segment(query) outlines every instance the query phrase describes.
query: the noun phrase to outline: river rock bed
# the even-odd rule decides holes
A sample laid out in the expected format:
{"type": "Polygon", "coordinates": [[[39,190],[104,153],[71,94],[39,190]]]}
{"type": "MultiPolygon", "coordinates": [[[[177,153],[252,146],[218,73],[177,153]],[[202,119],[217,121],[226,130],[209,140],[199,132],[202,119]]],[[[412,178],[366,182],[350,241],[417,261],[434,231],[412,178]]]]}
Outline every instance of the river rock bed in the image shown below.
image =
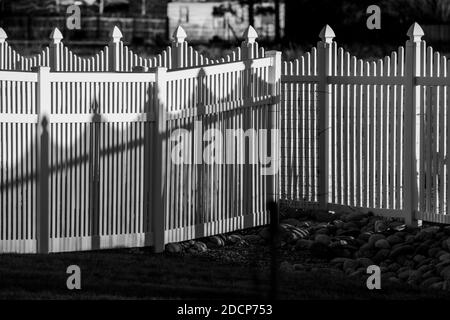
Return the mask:
{"type": "MultiPolygon", "coordinates": [[[[277,245],[281,272],[314,271],[321,268],[345,274],[351,277],[368,278],[367,267],[371,265],[378,265],[381,270],[382,281],[405,283],[417,287],[450,290],[450,226],[425,224],[420,227],[407,227],[400,219],[386,218],[358,212],[338,212],[313,210],[307,211],[289,208],[282,211],[279,228],[277,245]]],[[[178,243],[166,244],[166,252],[180,254],[192,254],[215,255],[224,260],[240,263],[253,263],[268,264],[271,250],[272,236],[269,226],[246,230],[178,243]],[[257,247],[258,255],[249,256],[250,249],[257,247]]]]}

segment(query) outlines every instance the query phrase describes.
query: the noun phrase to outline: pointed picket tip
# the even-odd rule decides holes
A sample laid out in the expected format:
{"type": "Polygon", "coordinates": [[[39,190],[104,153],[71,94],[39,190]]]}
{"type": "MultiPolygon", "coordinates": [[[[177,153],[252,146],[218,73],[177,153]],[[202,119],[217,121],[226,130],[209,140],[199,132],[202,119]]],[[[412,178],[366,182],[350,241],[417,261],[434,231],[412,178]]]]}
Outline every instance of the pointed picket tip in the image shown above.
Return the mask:
{"type": "Polygon", "coordinates": [[[0,27],[0,43],[6,42],[5,41],[8,37],[6,33],[3,28],[0,27]]]}
{"type": "Polygon", "coordinates": [[[113,41],[114,42],[118,42],[123,37],[122,33],[118,27],[116,26],[115,25],[113,29],[110,33],[110,37],[113,41]]]}
{"type": "Polygon", "coordinates": [[[413,42],[421,41],[422,36],[424,36],[424,32],[421,26],[416,22],[408,29],[407,35],[409,36],[410,40],[415,41],[413,42]]]}
{"type": "Polygon", "coordinates": [[[258,35],[255,29],[250,25],[249,25],[247,29],[244,31],[243,36],[243,37],[247,43],[254,43],[256,39],[257,37],[258,39],[258,35]]]}
{"type": "Polygon", "coordinates": [[[185,31],[181,26],[182,25],[178,25],[178,26],[175,30],[172,36],[174,41],[178,43],[183,43],[187,35],[185,31]]]}
{"type": "Polygon", "coordinates": [[[52,43],[60,43],[63,38],[63,36],[59,29],[58,28],[54,28],[50,35],[50,39],[52,40],[52,43]]]}
{"type": "Polygon", "coordinates": [[[335,36],[335,34],[333,30],[329,25],[325,25],[319,34],[320,39],[325,42],[330,44],[335,36]]]}

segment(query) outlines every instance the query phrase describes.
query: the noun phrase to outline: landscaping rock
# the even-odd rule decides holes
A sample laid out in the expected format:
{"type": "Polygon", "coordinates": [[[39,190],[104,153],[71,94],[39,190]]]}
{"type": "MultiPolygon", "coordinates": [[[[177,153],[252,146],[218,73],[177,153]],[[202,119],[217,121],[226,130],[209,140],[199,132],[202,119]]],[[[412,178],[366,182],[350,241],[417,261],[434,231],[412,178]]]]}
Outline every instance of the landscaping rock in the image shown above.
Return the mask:
{"type": "Polygon", "coordinates": [[[396,273],[394,272],[382,272],[381,275],[381,279],[383,280],[387,280],[392,277],[396,277],[396,273]]]}
{"type": "Polygon", "coordinates": [[[422,275],[422,273],[418,270],[413,270],[410,274],[410,275],[408,280],[413,280],[411,281],[417,282],[421,279],[422,275]]]}
{"type": "Polygon", "coordinates": [[[355,229],[351,229],[347,230],[343,229],[339,229],[336,233],[336,235],[341,236],[347,236],[358,237],[360,233],[360,230],[356,228],[355,229]]]}
{"type": "Polygon", "coordinates": [[[344,261],[343,265],[343,269],[346,273],[348,269],[353,270],[354,270],[359,266],[359,262],[355,260],[349,259],[348,259],[344,261]]]}
{"type": "Polygon", "coordinates": [[[434,263],[435,267],[439,272],[445,268],[445,267],[450,266],[450,261],[446,260],[447,261],[441,261],[437,263],[436,262],[435,260],[432,260],[431,263],[434,263]]]}
{"type": "Polygon", "coordinates": [[[394,262],[395,263],[391,263],[388,268],[391,271],[396,272],[400,269],[400,265],[398,263],[394,262]]]}
{"type": "Polygon", "coordinates": [[[414,262],[419,263],[426,259],[426,257],[422,255],[418,254],[414,256],[413,259],[414,262]]]}
{"type": "Polygon", "coordinates": [[[325,245],[329,245],[331,241],[330,237],[324,234],[318,234],[315,238],[315,242],[321,243],[325,245]]]}
{"type": "Polygon", "coordinates": [[[434,283],[429,287],[430,289],[443,290],[443,286],[444,282],[442,281],[434,283]]]}
{"type": "Polygon", "coordinates": [[[375,263],[379,263],[388,258],[390,254],[390,250],[388,249],[381,249],[373,256],[373,260],[375,263]]]}
{"type": "Polygon", "coordinates": [[[361,233],[358,237],[358,239],[362,240],[366,242],[368,241],[373,233],[369,232],[365,232],[361,233]]]}
{"type": "Polygon", "coordinates": [[[182,252],[182,246],[178,243],[170,243],[165,245],[165,250],[170,253],[178,253],[182,252]]]}
{"type": "Polygon", "coordinates": [[[332,264],[337,266],[341,266],[342,268],[342,264],[343,265],[345,261],[350,260],[351,260],[351,259],[343,257],[337,257],[333,259],[329,262],[332,264]]]}
{"type": "Polygon", "coordinates": [[[431,257],[435,257],[437,253],[441,251],[440,248],[434,247],[435,248],[430,248],[428,251],[428,256],[431,257]]]}
{"type": "Polygon", "coordinates": [[[365,275],[365,270],[361,269],[357,269],[356,271],[350,273],[349,276],[350,277],[361,277],[364,273],[365,275]]]}
{"type": "Polygon", "coordinates": [[[302,239],[298,239],[295,246],[296,249],[302,250],[306,249],[306,250],[311,248],[311,247],[314,242],[312,240],[302,239]]]}
{"type": "Polygon", "coordinates": [[[407,280],[410,276],[412,274],[412,270],[408,269],[401,272],[396,273],[398,274],[398,278],[401,280],[407,280]]]}
{"type": "Polygon", "coordinates": [[[356,230],[360,231],[359,229],[359,225],[357,223],[353,222],[345,222],[343,228],[346,230],[353,230],[358,229],[356,230]]]}
{"type": "Polygon", "coordinates": [[[297,271],[304,271],[306,269],[304,265],[300,264],[294,264],[293,267],[294,270],[297,271]]]}
{"type": "Polygon", "coordinates": [[[255,244],[259,243],[262,239],[259,235],[253,234],[249,234],[251,235],[246,235],[242,238],[249,243],[254,244],[255,244]]]}
{"type": "Polygon", "coordinates": [[[381,220],[376,220],[378,221],[375,221],[374,227],[374,231],[378,233],[386,231],[388,227],[387,226],[385,222],[381,220]]]}
{"type": "Polygon", "coordinates": [[[420,245],[416,248],[415,253],[417,255],[428,256],[428,254],[429,246],[425,245],[426,244],[422,244],[420,245]]]}
{"type": "Polygon", "coordinates": [[[434,233],[425,230],[421,230],[420,232],[416,234],[414,240],[419,241],[424,241],[428,239],[430,239],[434,237],[434,233]]]}
{"type": "Polygon", "coordinates": [[[196,241],[193,247],[193,248],[199,252],[206,252],[207,250],[207,245],[204,243],[200,241],[196,241]]]}
{"type": "Polygon", "coordinates": [[[385,239],[380,239],[375,242],[375,247],[379,249],[389,249],[390,247],[390,246],[389,242],[385,239]]]}
{"type": "Polygon", "coordinates": [[[444,253],[440,255],[439,258],[440,261],[450,261],[450,253],[444,253]]]}
{"type": "Polygon", "coordinates": [[[400,222],[392,222],[389,224],[389,228],[396,231],[402,231],[406,229],[406,225],[400,222]]]}
{"type": "Polygon", "coordinates": [[[321,234],[328,235],[330,232],[328,228],[323,228],[316,230],[314,234],[316,235],[321,234]]]}
{"type": "Polygon", "coordinates": [[[423,232],[429,233],[433,234],[436,234],[440,229],[440,227],[438,226],[431,226],[424,228],[420,231],[423,232]]]}
{"type": "Polygon", "coordinates": [[[442,242],[442,246],[445,250],[449,250],[450,252],[450,238],[446,239],[445,238],[442,242]]]}
{"type": "Polygon", "coordinates": [[[282,263],[281,261],[280,268],[279,266],[280,271],[285,273],[289,273],[294,271],[294,268],[292,264],[291,264],[287,261],[283,261],[282,263]]]}
{"type": "Polygon", "coordinates": [[[399,256],[408,254],[412,254],[415,250],[413,246],[409,245],[403,245],[393,249],[390,253],[390,257],[393,258],[399,257],[399,256]]]}
{"type": "Polygon", "coordinates": [[[392,247],[393,246],[395,245],[403,242],[403,238],[400,237],[394,234],[395,235],[391,235],[386,238],[386,239],[392,247]]]}
{"type": "Polygon", "coordinates": [[[432,260],[431,258],[427,258],[423,260],[417,264],[417,268],[419,268],[425,265],[430,266],[432,260]]]}
{"type": "Polygon", "coordinates": [[[443,231],[446,235],[450,235],[450,226],[445,226],[443,229],[443,231]]]}
{"type": "Polygon", "coordinates": [[[385,239],[385,236],[382,234],[376,233],[378,234],[372,234],[369,239],[368,242],[369,245],[374,246],[377,241],[380,240],[385,239]]]}
{"type": "MultiPolygon", "coordinates": [[[[211,248],[217,248],[222,247],[226,244],[225,243],[221,237],[217,236],[212,236],[208,238],[207,239],[207,246],[211,248]]],[[[254,235],[252,235],[258,238],[258,240],[260,239],[258,236],[254,235]]]]}
{"type": "Polygon", "coordinates": [[[345,223],[341,220],[335,220],[334,222],[333,220],[333,224],[337,229],[341,229],[343,228],[345,223]]]}
{"type": "Polygon", "coordinates": [[[445,267],[441,272],[440,270],[440,276],[446,280],[449,280],[450,278],[450,266],[445,267]]]}
{"type": "Polygon", "coordinates": [[[431,277],[424,280],[420,283],[420,286],[427,288],[430,288],[432,285],[441,281],[441,278],[439,277],[431,277]]]}
{"type": "MultiPolygon", "coordinates": [[[[425,223],[424,227],[418,228],[406,227],[403,222],[392,219],[384,218],[358,212],[344,213],[335,213],[328,211],[317,211],[287,210],[279,229],[280,241],[280,250],[284,257],[292,257],[298,259],[294,265],[290,259],[281,263],[280,268],[283,272],[298,271],[324,271],[344,273],[352,277],[366,276],[367,266],[379,265],[383,281],[400,282],[424,288],[450,289],[450,227],[430,226],[425,223]],[[316,259],[326,259],[329,263],[320,262],[316,259]],[[291,252],[297,250],[303,252],[291,252]]],[[[209,248],[219,248],[225,245],[243,246],[248,244],[268,246],[272,238],[269,225],[231,234],[218,235],[205,238],[201,241],[187,241],[177,244],[166,244],[166,252],[184,252],[196,254],[204,252],[209,248]]],[[[234,259],[228,253],[224,258],[234,259]]],[[[243,259],[244,254],[235,252],[243,259]]]]}
{"type": "Polygon", "coordinates": [[[374,264],[374,263],[371,259],[362,257],[363,258],[357,258],[356,260],[360,266],[361,266],[367,269],[367,267],[374,264]]]}
{"type": "Polygon", "coordinates": [[[447,252],[442,250],[439,250],[435,255],[434,257],[439,259],[440,261],[444,261],[445,259],[444,260],[440,260],[440,257],[447,254],[447,252]]]}

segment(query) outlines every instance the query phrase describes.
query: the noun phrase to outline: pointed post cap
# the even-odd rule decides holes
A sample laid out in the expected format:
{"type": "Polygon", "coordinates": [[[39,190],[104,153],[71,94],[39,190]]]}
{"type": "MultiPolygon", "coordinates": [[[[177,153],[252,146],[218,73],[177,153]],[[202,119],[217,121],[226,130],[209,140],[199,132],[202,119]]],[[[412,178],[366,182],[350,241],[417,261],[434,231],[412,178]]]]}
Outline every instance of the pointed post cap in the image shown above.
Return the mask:
{"type": "Polygon", "coordinates": [[[184,42],[187,35],[185,31],[181,26],[182,25],[178,25],[178,26],[175,30],[172,36],[174,42],[178,43],[182,43],[184,42]]]}
{"type": "Polygon", "coordinates": [[[424,32],[420,25],[416,22],[408,29],[407,35],[409,36],[409,37],[411,41],[416,42],[421,41],[422,36],[424,36],[424,32]]]}
{"type": "Polygon", "coordinates": [[[59,29],[58,28],[54,28],[50,35],[51,43],[55,44],[60,43],[63,38],[63,36],[59,29]]]}
{"type": "Polygon", "coordinates": [[[117,26],[114,26],[113,30],[110,33],[110,39],[115,43],[119,42],[123,36],[121,31],[120,30],[117,26]]]}
{"type": "Polygon", "coordinates": [[[6,33],[3,28],[0,27],[0,43],[4,43],[5,41],[8,37],[6,33]]]}
{"type": "Polygon", "coordinates": [[[332,43],[333,39],[335,36],[335,34],[333,30],[329,25],[325,25],[319,34],[320,39],[326,43],[332,43]]]}
{"type": "Polygon", "coordinates": [[[250,24],[247,29],[244,31],[243,36],[245,42],[250,43],[254,43],[256,39],[257,37],[258,39],[258,35],[255,29],[254,29],[250,24]]]}

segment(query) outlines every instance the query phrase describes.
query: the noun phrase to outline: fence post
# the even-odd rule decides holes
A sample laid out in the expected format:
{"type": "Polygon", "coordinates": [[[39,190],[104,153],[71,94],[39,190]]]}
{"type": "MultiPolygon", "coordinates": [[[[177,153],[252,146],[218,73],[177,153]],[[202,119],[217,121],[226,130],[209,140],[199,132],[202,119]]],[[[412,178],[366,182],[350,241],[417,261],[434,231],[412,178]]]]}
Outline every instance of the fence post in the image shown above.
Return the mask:
{"type": "Polygon", "coordinates": [[[278,203],[279,189],[279,172],[281,163],[280,162],[280,137],[278,131],[280,127],[279,123],[280,119],[279,112],[280,112],[281,90],[281,51],[266,51],[266,57],[273,59],[269,71],[269,80],[271,93],[273,100],[269,110],[268,125],[268,130],[277,130],[275,141],[273,141],[271,133],[268,133],[270,153],[274,160],[272,167],[276,168],[276,172],[266,174],[267,190],[267,197],[268,203],[274,202],[278,203]]]}
{"type": "MultiPolygon", "coordinates": [[[[153,183],[152,160],[153,155],[151,146],[152,142],[152,137],[154,136],[151,131],[155,123],[151,119],[147,117],[146,120],[144,128],[144,141],[143,139],[144,147],[143,152],[144,156],[143,165],[144,163],[143,173],[144,179],[142,204],[143,206],[143,220],[142,222],[145,235],[144,246],[152,246],[154,240],[153,235],[153,230],[151,218],[153,213],[153,209],[152,207],[153,201],[151,192],[153,183]]],[[[141,111],[147,116],[154,110],[150,110],[153,105],[156,98],[149,95],[150,98],[145,105],[144,109],[141,111]]],[[[140,73],[149,72],[149,68],[145,66],[134,66],[132,70],[135,73],[140,73]]],[[[149,91],[151,92],[152,87],[149,87],[149,91]]]]}
{"type": "Polygon", "coordinates": [[[175,68],[181,68],[186,67],[186,62],[184,58],[185,57],[187,44],[185,40],[187,36],[184,30],[181,26],[178,26],[174,32],[172,36],[173,37],[172,44],[172,67],[175,68]]]}
{"type": "Polygon", "coordinates": [[[328,206],[329,196],[329,147],[330,123],[329,114],[331,106],[331,87],[328,83],[327,77],[332,75],[332,45],[335,34],[331,27],[327,25],[321,30],[319,36],[322,40],[318,42],[318,78],[319,78],[317,90],[318,120],[318,153],[319,158],[318,175],[318,195],[319,205],[321,209],[326,210],[328,206]]]}
{"type": "Polygon", "coordinates": [[[34,67],[32,71],[37,71],[38,75],[37,114],[38,114],[37,143],[36,161],[37,165],[37,186],[36,190],[37,194],[36,235],[37,245],[37,253],[48,253],[50,237],[49,230],[49,144],[50,104],[51,99],[50,82],[50,67],[34,67]]]}
{"type": "Polygon", "coordinates": [[[406,224],[412,226],[416,226],[420,224],[415,215],[418,205],[417,177],[416,162],[417,158],[416,151],[416,122],[416,118],[420,111],[420,86],[416,84],[416,77],[420,76],[421,64],[421,52],[422,36],[425,34],[419,24],[415,23],[409,28],[407,34],[410,38],[406,43],[405,76],[405,93],[404,116],[404,134],[403,157],[403,214],[406,224]]]}
{"type": "Polygon", "coordinates": [[[120,63],[121,59],[121,39],[123,35],[117,26],[115,26],[110,34],[110,41],[108,45],[109,49],[109,55],[108,59],[109,63],[109,71],[120,71],[122,67],[120,63]]]}
{"type": "Polygon", "coordinates": [[[154,239],[154,245],[153,247],[155,252],[160,252],[164,251],[165,239],[165,208],[166,186],[166,130],[167,108],[166,89],[167,85],[166,76],[167,69],[159,67],[156,70],[156,100],[154,104],[154,117],[155,121],[154,128],[154,134],[152,170],[152,215],[154,239]]]}
{"type": "Polygon", "coordinates": [[[50,44],[49,65],[51,71],[62,71],[60,70],[61,62],[61,40],[63,39],[63,35],[62,34],[58,28],[55,28],[50,35],[50,40],[51,40],[50,44]]]}
{"type": "Polygon", "coordinates": [[[7,54],[5,49],[6,45],[6,39],[8,38],[6,33],[1,27],[0,30],[0,70],[2,70],[6,69],[6,63],[5,54],[7,54]]]}
{"type": "Polygon", "coordinates": [[[241,54],[242,60],[245,60],[257,58],[257,46],[256,39],[258,36],[257,32],[255,30],[252,26],[249,26],[245,31],[243,35],[244,40],[241,45],[241,54]]]}

